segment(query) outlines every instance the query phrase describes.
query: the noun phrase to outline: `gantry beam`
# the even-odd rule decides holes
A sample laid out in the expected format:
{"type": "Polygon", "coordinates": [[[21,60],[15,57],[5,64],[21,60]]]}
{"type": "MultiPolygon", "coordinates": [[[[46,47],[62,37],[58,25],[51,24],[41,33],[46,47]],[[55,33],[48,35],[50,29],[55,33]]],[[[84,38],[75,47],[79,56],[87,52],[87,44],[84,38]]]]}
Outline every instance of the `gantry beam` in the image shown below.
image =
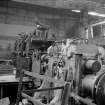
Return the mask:
{"type": "Polygon", "coordinates": [[[105,13],[105,10],[104,5],[105,1],[103,0],[11,0],[13,1],[25,3],[38,5],[50,7],[56,8],[71,9],[82,9],[86,8],[90,11],[96,11],[101,13],[105,13]]]}

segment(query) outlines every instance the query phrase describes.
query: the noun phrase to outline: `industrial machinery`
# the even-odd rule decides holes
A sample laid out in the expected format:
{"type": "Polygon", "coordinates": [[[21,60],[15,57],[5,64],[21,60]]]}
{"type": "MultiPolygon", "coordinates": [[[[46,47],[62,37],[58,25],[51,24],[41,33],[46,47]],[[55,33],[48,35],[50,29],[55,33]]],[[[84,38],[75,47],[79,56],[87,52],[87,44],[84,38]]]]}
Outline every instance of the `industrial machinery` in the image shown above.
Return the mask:
{"type": "MultiPolygon", "coordinates": [[[[55,41],[48,40],[47,37],[48,31],[48,27],[43,26],[39,25],[36,25],[34,30],[33,31],[28,33],[27,31],[27,33],[25,32],[20,33],[18,38],[15,42],[14,50],[15,56],[15,60],[16,58],[15,62],[17,69],[20,65],[22,69],[26,69],[28,71],[37,71],[37,68],[39,72],[42,72],[39,70],[41,67],[41,60],[40,62],[41,56],[42,54],[46,53],[47,48],[55,41]],[[36,66],[35,70],[33,70],[33,62],[34,64],[37,63],[36,66]],[[38,61],[36,62],[33,61],[38,61]]],[[[19,75],[19,73],[21,69],[19,67],[19,70],[17,70],[17,78],[19,75]]]]}
{"type": "MultiPolygon", "coordinates": [[[[47,48],[55,41],[49,40],[47,38],[48,30],[49,29],[43,26],[39,26],[34,28],[36,29],[32,32],[28,33],[22,32],[24,33],[19,34],[19,38],[17,39],[15,43],[14,50],[13,54],[15,55],[14,59],[14,64],[15,64],[17,69],[16,73],[16,77],[18,77],[19,78],[23,69],[27,71],[28,71],[36,73],[42,74],[46,73],[43,71],[45,70],[43,66],[42,67],[43,63],[41,60],[41,56],[46,53],[47,48]]],[[[40,86],[40,82],[42,82],[38,79],[33,80],[32,78],[28,80],[32,82],[29,82],[28,88],[27,86],[23,87],[26,89],[31,89],[36,88],[40,86]]],[[[20,94],[19,96],[19,94],[21,90],[20,87],[21,87],[19,84],[19,89],[17,90],[19,90],[17,94],[17,99],[18,101],[15,103],[18,103],[20,94]]]]}
{"type": "Polygon", "coordinates": [[[57,76],[58,80],[62,77],[63,77],[63,80],[68,82],[71,83],[71,87],[69,92],[72,94],[68,97],[71,99],[67,102],[71,105],[104,105],[105,103],[104,96],[105,98],[105,73],[104,66],[102,63],[101,58],[102,60],[102,54],[104,58],[105,51],[103,47],[101,46],[89,43],[82,40],[68,40],[65,45],[62,45],[63,40],[59,45],[59,42],[54,42],[57,43],[49,47],[48,51],[48,55],[44,56],[42,60],[44,61],[42,62],[50,62],[48,66],[53,66],[48,68],[52,69],[51,70],[52,74],[52,78],[55,78],[53,77],[57,76]],[[101,52],[100,50],[101,47],[101,52]]]}
{"type": "MultiPolygon", "coordinates": [[[[29,60],[30,65],[31,63],[30,69],[27,70],[33,72],[31,73],[26,72],[25,75],[35,76],[39,79],[43,79],[41,86],[36,90],[34,92],[36,93],[31,98],[27,96],[25,97],[32,101],[36,101],[33,99],[38,99],[43,97],[44,95],[46,100],[48,97],[47,104],[52,105],[52,104],[57,105],[104,105],[105,103],[104,96],[105,98],[105,71],[103,63],[102,63],[104,59],[105,55],[105,51],[103,47],[95,43],[91,43],[87,40],[75,39],[70,39],[59,41],[48,41],[46,42],[42,40],[36,40],[32,41],[34,33],[33,35],[32,33],[29,35],[24,35],[27,36],[22,39],[20,45],[19,42],[16,46],[16,50],[23,56],[20,57],[25,58],[31,58],[31,60],[29,60]],[[70,84],[70,89],[64,89],[65,92],[67,90],[66,94],[62,94],[62,91],[55,90],[59,92],[57,93],[54,92],[48,96],[48,93],[43,95],[42,96],[42,92],[38,92],[42,89],[41,91],[50,88],[50,90],[52,90],[59,87],[61,90],[61,87],[65,85],[63,84],[70,84]],[[22,46],[24,41],[24,43],[25,47],[19,47],[19,45],[22,46]],[[44,47],[42,46],[41,45],[42,41],[44,45],[44,47]],[[37,73],[37,75],[33,75],[33,73],[37,73]],[[66,103],[63,99],[67,99],[66,103]],[[33,45],[31,44],[34,43],[33,45]],[[35,65],[38,64],[40,65],[35,65]],[[58,84],[61,83],[60,85],[58,84]],[[57,85],[58,87],[55,86],[57,85]],[[67,97],[69,98],[64,98],[67,97]],[[59,102],[57,101],[60,100],[59,102]]],[[[40,103],[37,104],[40,105],[44,105],[46,104],[41,104],[44,102],[40,103]]],[[[25,68],[21,68],[19,69],[23,69],[25,68]]]]}

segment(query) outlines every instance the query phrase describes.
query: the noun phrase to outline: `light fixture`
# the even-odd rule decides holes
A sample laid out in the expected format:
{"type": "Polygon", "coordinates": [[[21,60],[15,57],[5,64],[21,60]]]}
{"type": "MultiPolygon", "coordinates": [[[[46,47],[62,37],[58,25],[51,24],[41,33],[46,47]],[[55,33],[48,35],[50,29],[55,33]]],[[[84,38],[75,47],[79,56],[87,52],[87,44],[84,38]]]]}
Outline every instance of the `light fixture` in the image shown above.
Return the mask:
{"type": "Polygon", "coordinates": [[[75,12],[80,13],[82,11],[78,10],[72,10],[72,12],[75,12]]]}
{"type": "MultiPolygon", "coordinates": [[[[89,11],[91,12],[88,12],[88,14],[94,16],[105,17],[105,14],[101,14],[93,11],[89,11]]],[[[81,11],[82,10],[78,10],[74,9],[76,10],[72,10],[72,12],[75,12],[80,13],[81,11]]]]}
{"type": "Polygon", "coordinates": [[[96,12],[91,12],[93,11],[87,13],[90,15],[102,17],[105,17],[105,14],[101,14],[96,12]]]}

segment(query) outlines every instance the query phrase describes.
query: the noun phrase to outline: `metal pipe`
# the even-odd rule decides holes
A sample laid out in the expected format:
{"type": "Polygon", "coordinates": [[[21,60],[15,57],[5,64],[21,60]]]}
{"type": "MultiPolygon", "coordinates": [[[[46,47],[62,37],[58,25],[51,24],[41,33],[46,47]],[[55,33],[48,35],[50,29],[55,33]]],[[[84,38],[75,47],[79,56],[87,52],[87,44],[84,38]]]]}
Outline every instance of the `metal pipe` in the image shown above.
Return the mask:
{"type": "Polygon", "coordinates": [[[91,102],[93,101],[87,98],[83,98],[73,93],[70,93],[70,96],[74,98],[76,100],[78,100],[82,102],[87,105],[97,105],[91,102]]]}
{"type": "Polygon", "coordinates": [[[63,85],[62,87],[57,87],[51,88],[39,89],[35,89],[27,90],[23,90],[24,93],[30,93],[43,91],[56,90],[60,89],[64,89],[63,85]]]}
{"type": "Polygon", "coordinates": [[[18,88],[17,96],[16,101],[16,105],[19,105],[20,98],[22,87],[23,81],[22,83],[23,79],[23,69],[20,73],[20,78],[18,88]]]}
{"type": "Polygon", "coordinates": [[[62,97],[61,101],[61,105],[67,105],[68,104],[68,100],[70,92],[71,85],[67,83],[64,88],[62,97]]]}

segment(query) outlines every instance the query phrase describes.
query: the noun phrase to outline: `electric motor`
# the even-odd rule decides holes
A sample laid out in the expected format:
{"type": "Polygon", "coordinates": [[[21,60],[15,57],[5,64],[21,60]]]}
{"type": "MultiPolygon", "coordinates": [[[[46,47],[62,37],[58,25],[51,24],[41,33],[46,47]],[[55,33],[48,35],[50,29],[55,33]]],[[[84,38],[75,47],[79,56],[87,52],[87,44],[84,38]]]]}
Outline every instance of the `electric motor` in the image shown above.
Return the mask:
{"type": "Polygon", "coordinates": [[[88,75],[82,79],[82,89],[84,92],[83,93],[87,94],[87,92],[89,96],[94,100],[97,105],[105,105],[105,73],[103,73],[99,75],[88,75]]]}
{"type": "Polygon", "coordinates": [[[101,68],[101,65],[99,61],[95,60],[87,60],[85,63],[85,71],[83,71],[87,74],[93,74],[99,72],[101,68]]]}

